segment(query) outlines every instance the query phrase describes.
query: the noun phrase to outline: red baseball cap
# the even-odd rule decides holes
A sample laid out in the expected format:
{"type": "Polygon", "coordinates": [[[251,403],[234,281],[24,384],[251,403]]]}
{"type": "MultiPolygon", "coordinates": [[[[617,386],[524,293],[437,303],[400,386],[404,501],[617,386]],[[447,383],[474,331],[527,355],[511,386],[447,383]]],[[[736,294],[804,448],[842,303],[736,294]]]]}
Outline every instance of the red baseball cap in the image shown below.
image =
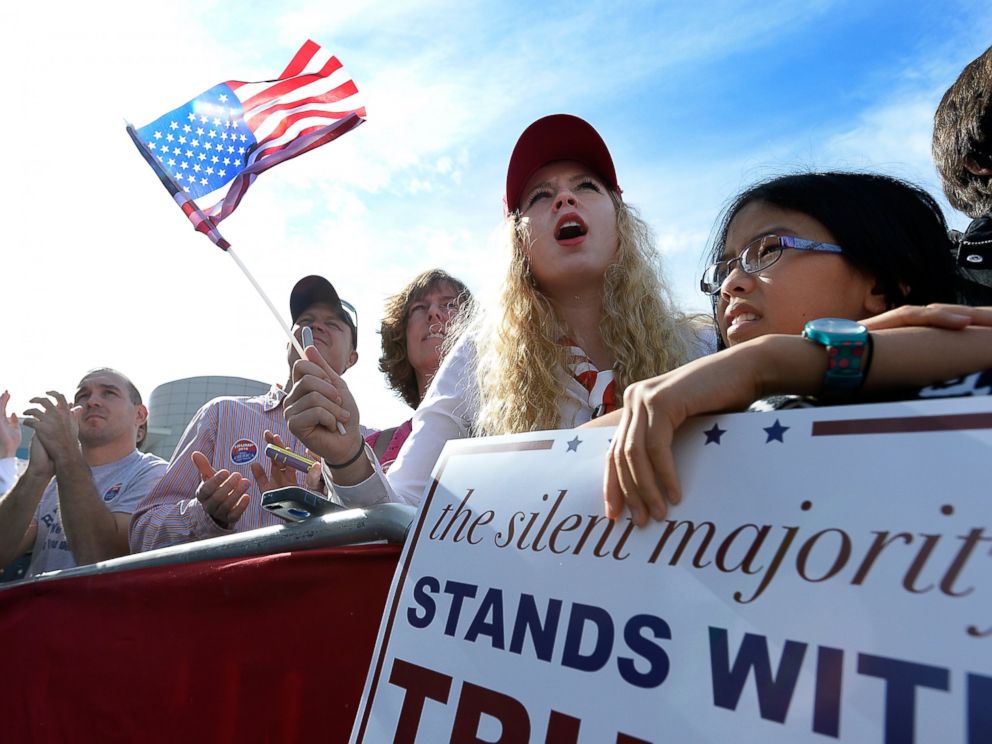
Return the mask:
{"type": "Polygon", "coordinates": [[[520,136],[513,150],[508,167],[504,208],[508,214],[517,209],[524,187],[536,171],[550,162],[565,160],[577,161],[588,167],[601,177],[607,186],[617,193],[621,193],[612,159],[605,143],[596,130],[585,120],[569,114],[553,114],[537,120],[528,126],[520,136]]]}

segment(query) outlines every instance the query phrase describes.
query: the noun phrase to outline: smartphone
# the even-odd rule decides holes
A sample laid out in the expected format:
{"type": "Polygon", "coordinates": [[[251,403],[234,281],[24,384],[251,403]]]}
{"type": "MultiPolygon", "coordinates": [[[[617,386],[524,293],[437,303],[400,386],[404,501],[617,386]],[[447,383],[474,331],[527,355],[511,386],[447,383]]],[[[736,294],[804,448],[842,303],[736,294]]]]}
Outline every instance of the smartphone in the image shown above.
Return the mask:
{"type": "Polygon", "coordinates": [[[295,453],[290,450],[271,444],[267,444],[263,453],[275,462],[287,465],[302,472],[307,473],[315,461],[295,453]]]}
{"type": "Polygon", "coordinates": [[[288,521],[301,521],[312,517],[343,510],[344,508],[321,495],[297,486],[289,486],[269,491],[263,494],[261,504],[263,508],[288,521]]]}

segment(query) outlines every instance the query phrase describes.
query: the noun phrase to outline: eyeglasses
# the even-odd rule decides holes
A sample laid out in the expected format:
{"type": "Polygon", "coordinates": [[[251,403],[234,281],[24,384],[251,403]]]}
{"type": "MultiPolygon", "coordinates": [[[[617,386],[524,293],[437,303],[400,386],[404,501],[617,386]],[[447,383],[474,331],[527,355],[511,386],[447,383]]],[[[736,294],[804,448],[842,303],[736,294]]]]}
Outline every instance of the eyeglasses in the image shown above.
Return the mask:
{"type": "Polygon", "coordinates": [[[350,303],[345,300],[339,298],[342,309],[347,315],[353,328],[357,329],[358,314],[356,308],[350,303]]]}
{"type": "Polygon", "coordinates": [[[766,235],[747,244],[737,257],[714,263],[705,270],[700,281],[700,290],[707,294],[714,295],[720,292],[720,288],[732,270],[735,263],[739,264],[742,271],[749,274],[756,274],[767,269],[777,262],[785,249],[790,248],[803,251],[823,252],[837,254],[843,253],[843,249],[837,245],[790,236],[766,235]]]}

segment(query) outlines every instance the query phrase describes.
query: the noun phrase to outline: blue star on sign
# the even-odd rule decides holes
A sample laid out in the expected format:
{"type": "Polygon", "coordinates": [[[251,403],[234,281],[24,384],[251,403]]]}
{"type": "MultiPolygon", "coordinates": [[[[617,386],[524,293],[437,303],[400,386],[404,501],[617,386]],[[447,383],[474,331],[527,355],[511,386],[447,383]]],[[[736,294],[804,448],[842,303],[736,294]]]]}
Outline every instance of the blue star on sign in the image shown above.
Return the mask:
{"type": "Polygon", "coordinates": [[[574,439],[566,443],[567,445],[567,452],[577,452],[578,445],[581,444],[581,440],[576,436],[574,439]]]}
{"type": "Polygon", "coordinates": [[[767,435],[766,444],[775,441],[784,443],[783,435],[790,427],[782,425],[778,419],[776,419],[775,423],[771,426],[763,428],[767,435]]]}
{"type": "Polygon", "coordinates": [[[705,434],[706,440],[704,446],[712,443],[721,444],[721,436],[727,432],[719,427],[718,423],[714,423],[712,428],[703,432],[705,434]]]}

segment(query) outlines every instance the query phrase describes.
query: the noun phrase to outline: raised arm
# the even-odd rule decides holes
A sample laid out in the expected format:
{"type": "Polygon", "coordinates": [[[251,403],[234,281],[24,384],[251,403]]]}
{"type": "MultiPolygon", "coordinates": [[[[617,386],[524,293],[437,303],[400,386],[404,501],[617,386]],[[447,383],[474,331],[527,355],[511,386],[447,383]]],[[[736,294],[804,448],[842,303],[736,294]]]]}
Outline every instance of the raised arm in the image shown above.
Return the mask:
{"type": "Polygon", "coordinates": [[[28,467],[15,484],[6,494],[0,495],[0,566],[4,566],[29,550],[34,542],[37,530],[37,523],[34,516],[45,489],[54,476],[54,463],[43,446],[40,439],[35,436],[30,443],[28,467]]]}
{"type": "Polygon", "coordinates": [[[34,429],[36,437],[44,447],[53,463],[58,486],[59,514],[66,540],[77,564],[83,565],[128,554],[127,534],[129,515],[111,512],[96,489],[90,469],[84,458],[78,439],[78,414],[80,409],[72,407],[63,395],[55,391],[49,391],[46,397],[32,398],[37,407],[25,411],[30,418],[25,422],[34,429]]]}
{"type": "MultiPolygon", "coordinates": [[[[768,335],[700,359],[664,375],[631,385],[625,392],[623,409],[596,423],[603,425],[616,424],[618,428],[609,452],[604,480],[604,494],[607,515],[616,519],[627,505],[636,524],[644,525],[650,516],[661,521],[669,505],[681,501],[681,490],[670,448],[676,430],[688,417],[706,413],[742,410],[755,400],[775,394],[816,395],[820,390],[827,364],[825,349],[796,335],[768,335]]],[[[972,326],[959,330],[909,326],[873,331],[873,359],[861,395],[923,386],[986,369],[992,369],[992,328],[972,326]]]]}
{"type": "Polygon", "coordinates": [[[8,416],[6,408],[10,398],[9,392],[5,390],[0,396],[0,495],[4,494],[13,484],[16,472],[15,461],[16,450],[22,440],[17,416],[14,412],[8,416]]]}
{"type": "Polygon", "coordinates": [[[325,481],[340,501],[347,506],[366,506],[387,502],[418,504],[439,454],[448,440],[468,436],[474,415],[467,390],[472,381],[470,372],[475,346],[463,338],[445,358],[413,419],[413,429],[387,475],[382,472],[370,447],[360,448],[358,441],[358,408],[346,387],[316,354],[298,362],[294,367],[294,386],[286,402],[286,415],[291,429],[309,449],[323,458],[325,481]],[[346,426],[347,436],[341,436],[334,430],[339,417],[346,426]]]}
{"type": "MultiPolygon", "coordinates": [[[[377,474],[377,465],[374,454],[365,443],[358,406],[346,383],[330,366],[315,347],[309,346],[305,350],[306,358],[295,361],[293,368],[293,386],[284,403],[284,412],[289,429],[313,453],[321,459],[325,483],[336,492],[334,485],[352,485],[366,481],[377,474]],[[339,422],[344,428],[344,435],[338,429],[339,422]]],[[[361,506],[388,500],[385,482],[376,478],[379,493],[365,500],[352,501],[342,500],[346,505],[361,506]]]]}

